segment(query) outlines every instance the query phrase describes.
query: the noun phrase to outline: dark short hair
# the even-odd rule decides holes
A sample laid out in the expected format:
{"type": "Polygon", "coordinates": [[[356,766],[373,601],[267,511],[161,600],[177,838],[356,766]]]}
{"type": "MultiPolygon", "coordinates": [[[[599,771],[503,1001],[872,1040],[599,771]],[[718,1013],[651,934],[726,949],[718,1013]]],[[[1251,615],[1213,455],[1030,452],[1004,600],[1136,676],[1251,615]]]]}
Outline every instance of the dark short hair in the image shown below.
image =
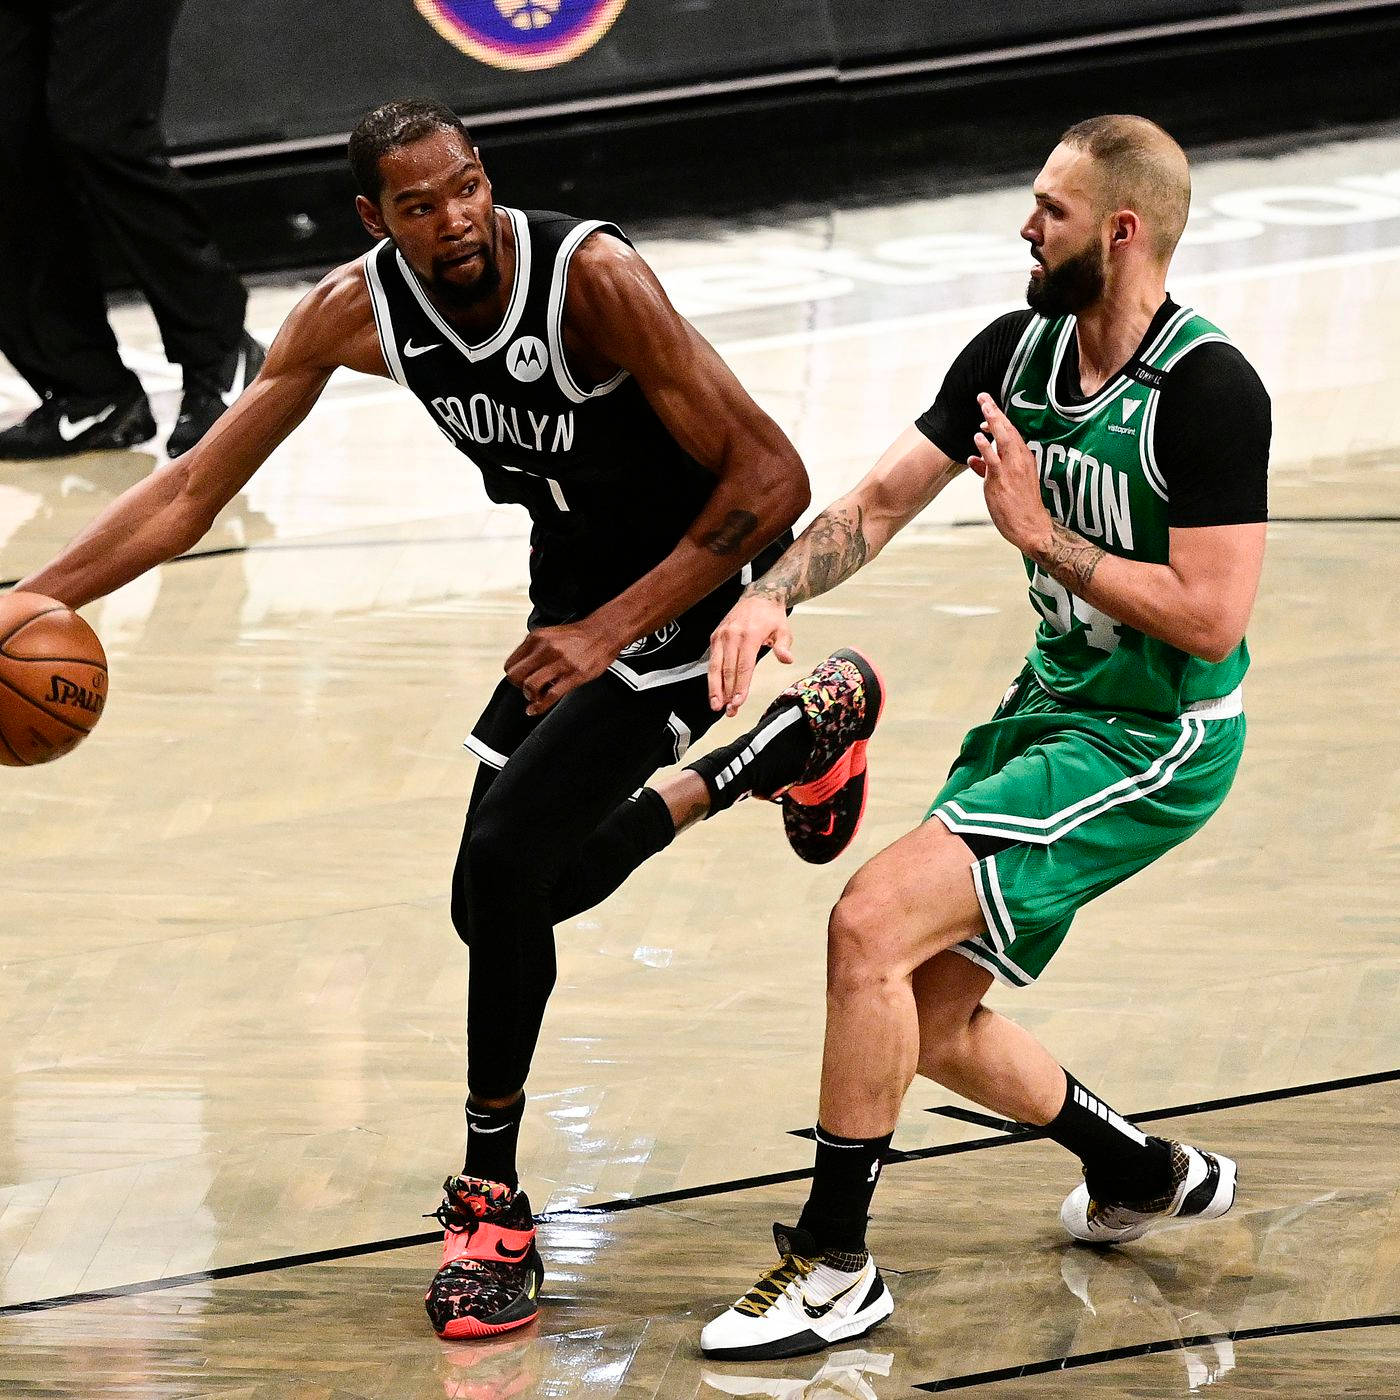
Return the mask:
{"type": "Polygon", "coordinates": [[[469,150],[473,148],[473,142],[466,126],[458,115],[442,103],[420,98],[405,98],[386,103],[369,112],[359,120],[349,138],[347,154],[361,193],[368,199],[378,203],[383,185],[379,162],[384,155],[414,142],[440,129],[458,133],[469,150]]]}

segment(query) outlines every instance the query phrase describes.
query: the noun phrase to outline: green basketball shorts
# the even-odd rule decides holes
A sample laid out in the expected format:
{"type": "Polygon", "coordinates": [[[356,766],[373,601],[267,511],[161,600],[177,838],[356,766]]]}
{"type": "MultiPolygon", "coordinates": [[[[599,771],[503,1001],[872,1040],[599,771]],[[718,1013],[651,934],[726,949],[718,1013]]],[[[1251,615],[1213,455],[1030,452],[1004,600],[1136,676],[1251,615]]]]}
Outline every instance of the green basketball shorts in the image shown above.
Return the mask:
{"type": "Polygon", "coordinates": [[[958,835],[997,838],[1013,843],[972,865],[973,882],[986,921],[986,932],[953,948],[1011,986],[1033,983],[1063,941],[1078,909],[1193,835],[1221,805],[1234,779],[1246,733],[1239,692],[1195,706],[1178,718],[1162,719],[1135,713],[1077,709],[1044,690],[1028,667],[1008,692],[991,720],[969,731],[949,776],[927,813],[958,835]]]}

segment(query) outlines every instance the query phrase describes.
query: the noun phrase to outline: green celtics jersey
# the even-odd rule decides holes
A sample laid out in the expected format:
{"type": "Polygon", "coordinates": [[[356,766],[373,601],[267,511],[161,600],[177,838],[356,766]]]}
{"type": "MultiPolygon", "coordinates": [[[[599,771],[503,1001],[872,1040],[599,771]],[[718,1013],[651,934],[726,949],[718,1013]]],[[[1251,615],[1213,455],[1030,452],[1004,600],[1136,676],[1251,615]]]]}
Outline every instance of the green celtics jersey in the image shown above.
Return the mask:
{"type": "MultiPolygon", "coordinates": [[[[1175,364],[1199,345],[1227,340],[1219,330],[1188,308],[1179,308],[1124,369],[1088,400],[1072,404],[1061,403],[1055,389],[1063,357],[1077,353],[1074,317],[1032,318],[1018,344],[1001,389],[1000,405],[1029,445],[1039,467],[1044,503],[1054,518],[1108,552],[1126,558],[1164,565],[1169,559],[1167,484],[1154,457],[1153,433],[1162,383],[1175,364]]],[[[1176,716],[1195,703],[1227,695],[1238,686],[1249,664],[1245,643],[1221,663],[1209,663],[1104,615],[1026,559],[1030,598],[1041,619],[1028,661],[1050,692],[1090,707],[1176,716]]]]}

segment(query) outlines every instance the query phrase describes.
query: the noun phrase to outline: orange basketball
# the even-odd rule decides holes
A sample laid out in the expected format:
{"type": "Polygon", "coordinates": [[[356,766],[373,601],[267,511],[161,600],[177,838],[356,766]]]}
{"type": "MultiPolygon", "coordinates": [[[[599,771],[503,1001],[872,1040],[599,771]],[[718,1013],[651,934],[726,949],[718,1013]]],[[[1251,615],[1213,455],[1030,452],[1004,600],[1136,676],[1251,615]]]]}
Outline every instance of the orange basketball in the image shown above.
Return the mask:
{"type": "Polygon", "coordinates": [[[12,593],[0,597],[0,765],[25,766],[49,762],[72,750],[93,727],[102,713],[107,693],[107,664],[102,645],[91,627],[63,603],[35,593],[12,593]]]}

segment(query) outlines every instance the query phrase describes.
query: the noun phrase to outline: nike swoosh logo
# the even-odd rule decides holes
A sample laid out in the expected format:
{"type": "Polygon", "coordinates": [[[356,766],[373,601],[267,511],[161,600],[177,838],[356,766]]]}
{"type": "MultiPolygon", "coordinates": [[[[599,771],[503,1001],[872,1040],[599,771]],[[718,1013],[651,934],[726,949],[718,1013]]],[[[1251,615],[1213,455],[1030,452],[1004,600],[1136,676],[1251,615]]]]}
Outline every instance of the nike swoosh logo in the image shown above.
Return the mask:
{"type": "Polygon", "coordinates": [[[75,421],[70,420],[66,414],[61,416],[58,423],[58,433],[65,442],[71,442],[93,426],[103,421],[115,411],[116,404],[112,404],[97,414],[75,421]]]}
{"type": "Polygon", "coordinates": [[[220,396],[226,408],[231,406],[246,386],[247,358],[247,352],[244,348],[240,353],[232,387],[227,391],[223,391],[220,396]]]}
{"type": "Polygon", "coordinates": [[[406,341],[403,348],[403,354],[407,357],[415,357],[437,348],[440,348],[441,343],[431,343],[421,346],[414,346],[410,340],[406,341]]]}
{"type": "Polygon", "coordinates": [[[515,1261],[523,1259],[528,1253],[530,1248],[528,1244],[519,1250],[513,1250],[506,1246],[503,1241],[498,1239],[495,1244],[495,1249],[498,1255],[504,1259],[515,1261]]]}
{"type": "Polygon", "coordinates": [[[1049,405],[1045,403],[1035,403],[1026,398],[1022,392],[1018,391],[1012,395],[1011,403],[1015,407],[1030,410],[1045,410],[1049,405]]]}
{"type": "Polygon", "coordinates": [[[829,1313],[834,1306],[859,1286],[862,1280],[858,1278],[856,1281],[824,1303],[812,1306],[804,1292],[802,1299],[803,1309],[810,1318],[819,1319],[829,1313]]]}

